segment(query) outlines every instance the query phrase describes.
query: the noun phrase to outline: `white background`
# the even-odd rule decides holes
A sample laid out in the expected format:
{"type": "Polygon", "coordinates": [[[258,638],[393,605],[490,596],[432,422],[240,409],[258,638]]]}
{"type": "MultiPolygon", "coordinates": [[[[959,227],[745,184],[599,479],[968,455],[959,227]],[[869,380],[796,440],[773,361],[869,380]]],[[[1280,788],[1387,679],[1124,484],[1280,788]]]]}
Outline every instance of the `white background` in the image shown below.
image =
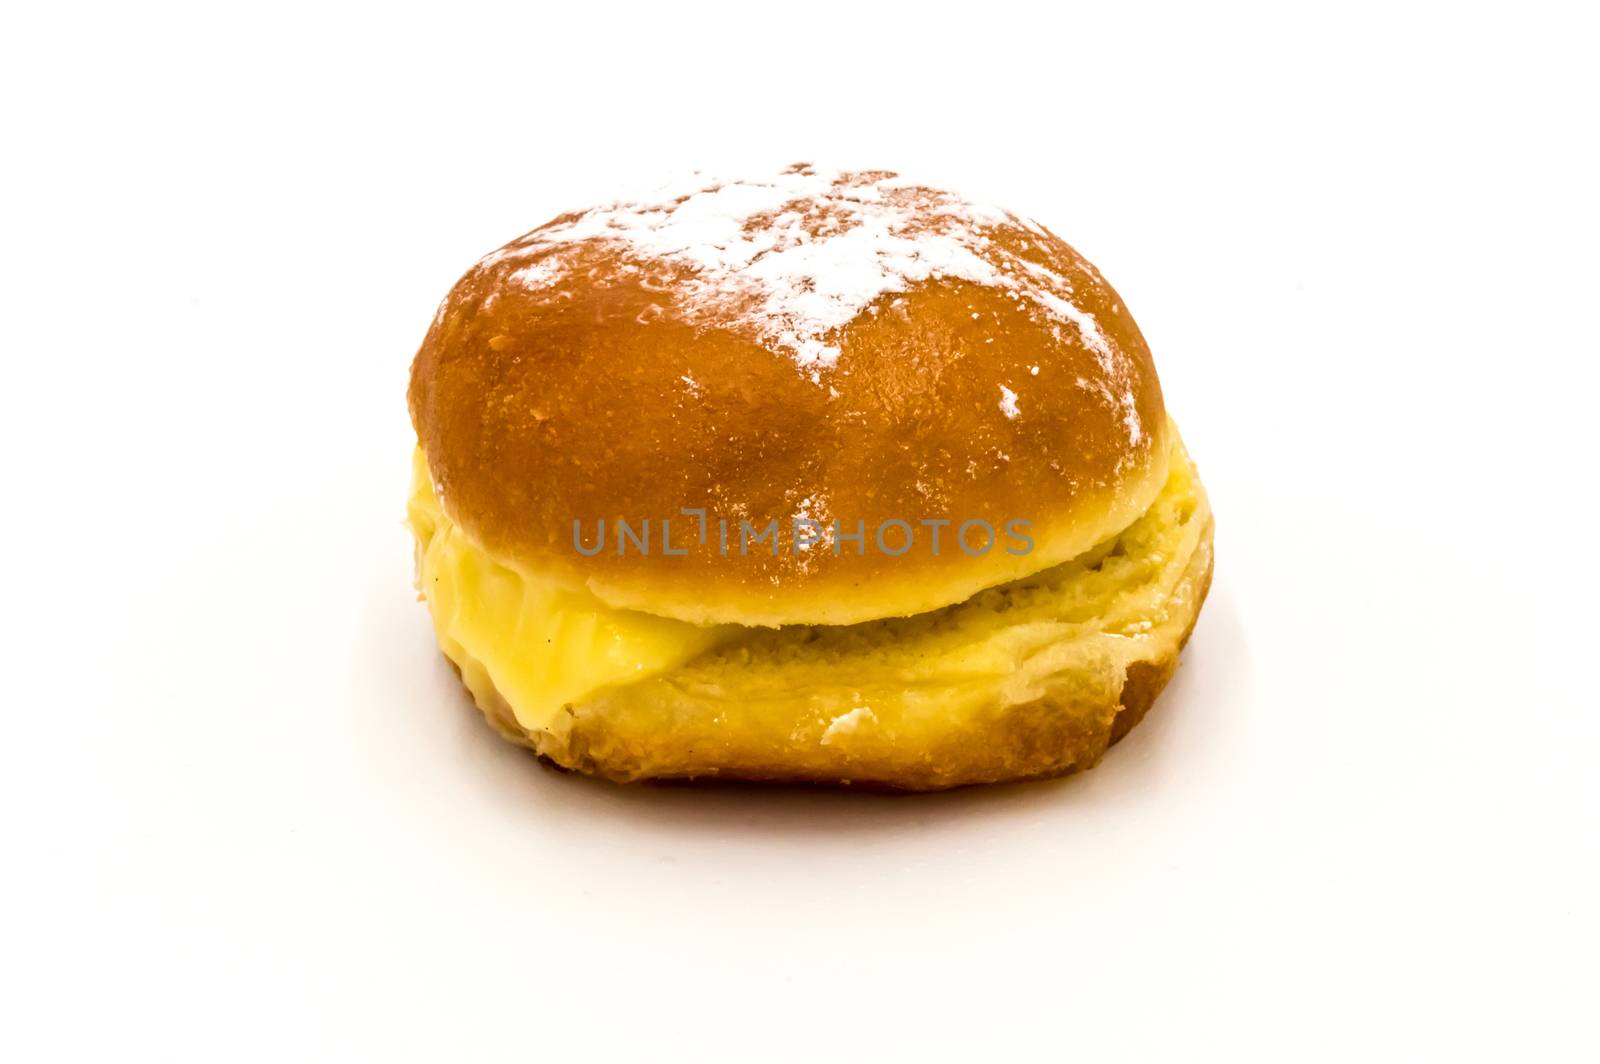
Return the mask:
{"type": "Polygon", "coordinates": [[[500,8],[30,6],[6,14],[0,60],[5,130],[0,438],[6,463],[0,949],[0,1054],[12,1060],[144,1060],[1016,1057],[1097,1060],[1593,1059],[1600,945],[1592,413],[1596,370],[1596,33],[1578,6],[1093,9],[841,5],[609,8],[500,8]],[[408,363],[441,295],[476,257],[557,213],[696,168],[746,169],[797,160],[891,168],[981,194],[1045,221],[1103,268],[1140,321],[1218,514],[1217,581],[1178,678],[1154,714],[1094,772],[1062,782],[909,798],[769,790],[622,789],[549,772],[484,727],[435,650],[401,522],[412,435],[403,404],[408,363]]]}

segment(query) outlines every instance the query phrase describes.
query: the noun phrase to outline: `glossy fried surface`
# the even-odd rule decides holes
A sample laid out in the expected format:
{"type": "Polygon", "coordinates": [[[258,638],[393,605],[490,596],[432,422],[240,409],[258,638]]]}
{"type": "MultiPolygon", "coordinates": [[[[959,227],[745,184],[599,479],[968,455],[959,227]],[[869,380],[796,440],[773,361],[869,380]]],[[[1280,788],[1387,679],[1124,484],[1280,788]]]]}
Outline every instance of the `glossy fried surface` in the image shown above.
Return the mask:
{"type": "Polygon", "coordinates": [[[1150,354],[1132,317],[1098,271],[1058,237],[1032,222],[881,174],[818,175],[807,168],[758,184],[716,186],[660,204],[617,205],[560,217],[488,257],[464,276],[446,299],[412,366],[410,414],[450,516],[495,555],[593,593],[608,604],[706,624],[841,624],[928,611],[1068,560],[1127,526],[1151,503],[1165,476],[1167,420],[1150,354]],[[885,521],[1028,521],[1034,549],[1023,555],[922,549],[894,558],[874,549],[732,553],[690,537],[686,507],[759,526],[801,515],[872,531],[885,521]],[[586,558],[573,549],[573,522],[592,536],[600,521],[659,522],[674,517],[681,556],[608,549],[586,558]],[[698,203],[719,209],[736,192],[776,206],[732,218],[743,228],[685,251],[663,241],[698,203]]]}

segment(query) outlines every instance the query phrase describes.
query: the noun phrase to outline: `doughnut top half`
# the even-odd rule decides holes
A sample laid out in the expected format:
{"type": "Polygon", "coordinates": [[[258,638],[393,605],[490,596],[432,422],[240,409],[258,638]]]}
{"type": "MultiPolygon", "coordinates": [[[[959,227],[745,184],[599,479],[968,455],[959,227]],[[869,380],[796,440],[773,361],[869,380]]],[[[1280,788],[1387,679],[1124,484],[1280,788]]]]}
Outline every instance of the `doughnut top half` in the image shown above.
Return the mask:
{"type": "Polygon", "coordinates": [[[833,172],[802,164],[756,180],[693,179],[640,200],[564,214],[488,255],[462,276],[441,305],[412,366],[409,410],[442,507],[496,562],[589,590],[608,605],[704,624],[840,624],[924,612],[1068,560],[1128,526],[1151,504],[1166,476],[1170,432],[1151,355],[1130,313],[1093,265],[1037,222],[881,171],[833,172]],[[754,538],[776,522],[774,540],[754,538]]]}

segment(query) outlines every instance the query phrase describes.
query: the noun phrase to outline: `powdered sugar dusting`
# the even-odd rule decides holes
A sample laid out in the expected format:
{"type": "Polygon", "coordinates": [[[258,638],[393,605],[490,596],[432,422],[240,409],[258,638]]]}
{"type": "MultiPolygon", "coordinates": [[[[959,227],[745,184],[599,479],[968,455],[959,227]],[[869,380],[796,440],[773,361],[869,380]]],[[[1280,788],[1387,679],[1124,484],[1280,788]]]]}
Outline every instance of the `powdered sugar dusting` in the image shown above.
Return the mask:
{"type": "Polygon", "coordinates": [[[549,287],[559,280],[563,272],[560,261],[552,259],[545,259],[514,271],[511,275],[512,280],[530,289],[537,290],[549,287]]]}
{"type": "Polygon", "coordinates": [[[1142,425],[1138,414],[1135,397],[1131,390],[1125,390],[1120,398],[1120,402],[1123,412],[1123,420],[1132,444],[1137,445],[1142,437],[1142,425]]]}
{"type": "MultiPolygon", "coordinates": [[[[1002,210],[884,172],[840,172],[799,165],[769,177],[731,181],[700,176],[659,190],[644,202],[612,204],[561,217],[484,260],[485,266],[508,258],[533,260],[510,274],[515,282],[536,291],[553,285],[571,266],[579,248],[609,242],[623,254],[627,269],[647,285],[651,270],[664,266],[673,270],[671,314],[691,323],[746,327],[764,343],[789,353],[807,377],[819,384],[841,353],[829,335],[886,295],[928,280],[952,279],[1001,288],[1066,327],[1075,329],[1111,378],[1125,381],[1126,371],[1092,315],[1073,303],[1071,282],[1054,269],[998,246],[984,230],[1004,225],[1042,235],[1042,228],[1002,210]]],[[[1015,395],[1001,402],[1009,417],[1015,417],[1015,395]]]]}
{"type": "Polygon", "coordinates": [[[1014,419],[1018,417],[1020,412],[1017,402],[1017,393],[1002,383],[999,387],[1001,395],[999,406],[1002,413],[1009,419],[1014,419]]]}
{"type": "Polygon", "coordinates": [[[829,745],[843,737],[859,730],[864,723],[877,723],[877,718],[870,706],[859,706],[833,718],[823,733],[820,740],[822,745],[829,745]]]}

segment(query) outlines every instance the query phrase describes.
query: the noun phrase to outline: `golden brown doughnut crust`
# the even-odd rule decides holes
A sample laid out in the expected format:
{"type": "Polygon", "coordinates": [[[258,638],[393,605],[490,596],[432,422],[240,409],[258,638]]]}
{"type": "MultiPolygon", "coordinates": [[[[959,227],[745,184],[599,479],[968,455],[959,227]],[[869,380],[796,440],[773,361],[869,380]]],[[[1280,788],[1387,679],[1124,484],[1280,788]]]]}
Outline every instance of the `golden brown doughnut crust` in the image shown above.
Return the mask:
{"type": "Polygon", "coordinates": [[[490,553],[522,568],[588,587],[608,604],[704,623],[844,623],[929,610],[1071,558],[1131,522],[1160,490],[1168,451],[1162,394],[1144,339],[1114,289],[1065,242],[1033,223],[880,173],[823,174],[798,166],[763,187],[769,206],[743,219],[742,236],[778,242],[727,270],[662,250],[675,208],[750,190],[716,182],[664,202],[563,215],[480,262],[450,291],[413,362],[409,398],[412,419],[446,510],[490,553]],[[1030,521],[1031,553],[969,555],[946,540],[938,558],[921,545],[902,556],[821,548],[719,554],[714,531],[701,546],[685,507],[755,526],[800,515],[873,531],[883,520],[1030,521]],[[822,320],[870,294],[850,319],[811,336],[795,325],[811,280],[783,272],[781,291],[749,281],[780,253],[825,252],[832,271],[882,262],[886,246],[902,257],[826,307],[822,320]],[[574,520],[591,543],[598,521],[655,525],[655,551],[580,555],[572,543],[574,520]],[[659,519],[672,518],[676,557],[660,551],[659,519]],[[854,232],[879,233],[860,248],[828,238],[854,232]]]}

